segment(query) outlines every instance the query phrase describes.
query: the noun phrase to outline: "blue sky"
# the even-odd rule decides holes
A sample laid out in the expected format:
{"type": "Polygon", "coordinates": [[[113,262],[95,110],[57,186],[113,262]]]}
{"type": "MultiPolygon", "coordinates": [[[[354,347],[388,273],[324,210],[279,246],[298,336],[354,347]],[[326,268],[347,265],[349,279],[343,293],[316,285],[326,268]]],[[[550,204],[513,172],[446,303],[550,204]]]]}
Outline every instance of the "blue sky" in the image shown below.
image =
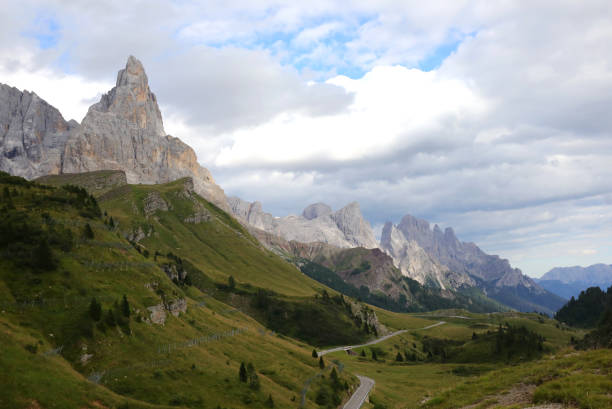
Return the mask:
{"type": "Polygon", "coordinates": [[[604,114],[612,104],[612,11],[607,1],[565,2],[542,0],[536,2],[442,1],[335,2],[314,0],[308,4],[233,0],[224,2],[151,0],[88,2],[9,0],[0,17],[0,81],[35,91],[68,117],[80,121],[89,106],[114,85],[117,71],[131,54],[142,60],[163,112],[166,131],[189,143],[228,194],[262,202],[265,210],[279,216],[299,212],[311,202],[322,201],[338,208],[356,199],[375,229],[408,213],[455,229],[458,236],[504,258],[531,275],[540,275],[554,266],[612,262],[612,118],[604,114]]]}

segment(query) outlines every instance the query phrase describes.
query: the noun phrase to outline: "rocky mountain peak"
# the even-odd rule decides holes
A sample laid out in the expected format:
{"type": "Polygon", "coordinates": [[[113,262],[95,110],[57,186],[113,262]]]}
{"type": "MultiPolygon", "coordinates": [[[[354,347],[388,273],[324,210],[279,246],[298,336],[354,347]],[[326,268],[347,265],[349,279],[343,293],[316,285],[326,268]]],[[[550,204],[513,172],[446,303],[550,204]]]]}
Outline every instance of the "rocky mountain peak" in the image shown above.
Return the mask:
{"type": "Polygon", "coordinates": [[[370,225],[363,217],[358,202],[353,202],[332,214],[332,218],[336,223],[337,227],[341,230],[349,242],[356,246],[360,246],[368,248],[374,248],[378,247],[377,243],[370,225]]]}
{"type": "Polygon", "coordinates": [[[306,207],[301,215],[308,220],[311,220],[322,216],[331,215],[333,211],[331,207],[326,204],[320,202],[318,203],[312,204],[306,207]]]}
{"type": "Polygon", "coordinates": [[[155,96],[150,90],[146,73],[142,63],[134,57],[130,56],[127,61],[126,66],[118,72],[116,86],[107,93],[103,95],[99,103],[92,106],[90,110],[113,113],[128,121],[130,125],[137,127],[158,136],[162,136],[166,135],[163,125],[162,117],[155,96]]]}

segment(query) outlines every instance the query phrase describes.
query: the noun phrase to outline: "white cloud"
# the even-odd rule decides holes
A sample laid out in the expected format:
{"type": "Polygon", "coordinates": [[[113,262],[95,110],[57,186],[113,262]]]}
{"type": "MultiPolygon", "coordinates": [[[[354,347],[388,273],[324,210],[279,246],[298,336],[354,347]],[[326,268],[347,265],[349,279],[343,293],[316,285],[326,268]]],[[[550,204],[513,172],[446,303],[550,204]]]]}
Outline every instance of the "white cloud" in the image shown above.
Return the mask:
{"type": "Polygon", "coordinates": [[[219,167],[252,165],[293,164],[300,162],[328,162],[356,160],[378,155],[383,155],[403,147],[427,143],[433,132],[438,131],[441,123],[458,120],[464,115],[480,115],[484,113],[486,104],[466,86],[460,82],[444,78],[433,72],[424,72],[414,69],[410,70],[399,66],[391,67],[377,67],[360,79],[354,80],[341,76],[330,79],[327,83],[339,86],[355,96],[354,101],[345,111],[336,115],[313,117],[300,114],[283,113],[261,126],[240,129],[227,136],[235,143],[221,151],[216,163],[219,167]]]}

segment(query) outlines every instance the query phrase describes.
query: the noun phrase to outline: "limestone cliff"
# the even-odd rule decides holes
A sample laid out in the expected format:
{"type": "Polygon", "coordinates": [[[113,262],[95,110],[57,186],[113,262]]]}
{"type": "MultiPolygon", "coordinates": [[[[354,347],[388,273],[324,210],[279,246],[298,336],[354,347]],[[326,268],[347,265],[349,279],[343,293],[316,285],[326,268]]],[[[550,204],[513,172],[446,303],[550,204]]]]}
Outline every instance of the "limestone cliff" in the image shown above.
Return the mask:
{"type": "Polygon", "coordinates": [[[528,311],[536,310],[551,314],[563,304],[563,300],[542,288],[518,269],[512,267],[508,261],[497,256],[487,254],[474,244],[459,241],[451,227],[442,231],[437,224],[432,229],[427,221],[406,215],[398,225],[386,224],[381,237],[381,248],[393,257],[395,264],[407,275],[421,282],[430,280],[437,283],[444,288],[454,289],[462,287],[477,287],[483,290],[489,297],[519,310],[528,311]]]}
{"type": "Polygon", "coordinates": [[[86,172],[100,170],[121,170],[125,172],[128,183],[164,183],[184,177],[192,177],[196,192],[225,210],[229,210],[224,192],[214,181],[210,172],[199,164],[194,151],[179,139],[166,134],[156,97],[150,90],[146,73],[140,61],[130,55],[124,69],[119,71],[115,87],[101,97],[100,101],[89,108],[88,112],[80,125],[73,121],[67,123],[57,110],[32,93],[23,92],[0,84],[0,153],[0,169],[16,175],[33,178],[50,174],[86,172]]]}
{"type": "Polygon", "coordinates": [[[21,92],[17,89],[0,83],[0,170],[30,179],[34,177],[61,171],[62,156],[66,142],[71,131],[79,127],[75,121],[66,122],[60,112],[32,92],[25,91],[21,92]]]}
{"type": "Polygon", "coordinates": [[[83,120],[79,132],[72,135],[67,144],[62,172],[81,172],[105,169],[120,169],[126,172],[127,179],[130,184],[141,183],[145,184],[164,183],[184,177],[193,177],[196,192],[225,210],[229,210],[223,191],[214,181],[209,171],[198,164],[194,150],[179,139],[166,134],[163,127],[163,123],[155,95],[149,89],[147,76],[141,63],[135,57],[129,56],[125,69],[119,70],[116,86],[103,96],[100,101],[92,106],[83,120]]]}
{"type": "Polygon", "coordinates": [[[320,203],[308,206],[301,216],[291,215],[284,217],[275,217],[268,213],[263,212],[261,202],[250,203],[235,197],[229,197],[228,201],[232,212],[238,219],[249,225],[290,241],[295,241],[305,243],[320,242],[343,248],[361,247],[368,248],[377,248],[378,244],[369,223],[363,218],[358,203],[354,202],[335,212],[327,205],[320,203]]]}

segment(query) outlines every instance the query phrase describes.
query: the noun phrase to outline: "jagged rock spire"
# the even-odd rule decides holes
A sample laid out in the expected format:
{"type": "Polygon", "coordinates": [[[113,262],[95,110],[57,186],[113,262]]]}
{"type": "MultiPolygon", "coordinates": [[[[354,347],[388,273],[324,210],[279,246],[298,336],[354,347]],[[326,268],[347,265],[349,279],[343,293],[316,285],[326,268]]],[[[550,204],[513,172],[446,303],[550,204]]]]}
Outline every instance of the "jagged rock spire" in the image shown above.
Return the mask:
{"type": "Polygon", "coordinates": [[[89,109],[104,112],[111,112],[127,120],[130,124],[154,134],[160,136],[166,135],[163,125],[162,117],[157,102],[155,95],[150,91],[147,75],[141,62],[133,56],[129,56],[125,68],[120,70],[117,75],[116,86],[107,93],[103,95],[99,103],[94,105],[89,109]]]}

